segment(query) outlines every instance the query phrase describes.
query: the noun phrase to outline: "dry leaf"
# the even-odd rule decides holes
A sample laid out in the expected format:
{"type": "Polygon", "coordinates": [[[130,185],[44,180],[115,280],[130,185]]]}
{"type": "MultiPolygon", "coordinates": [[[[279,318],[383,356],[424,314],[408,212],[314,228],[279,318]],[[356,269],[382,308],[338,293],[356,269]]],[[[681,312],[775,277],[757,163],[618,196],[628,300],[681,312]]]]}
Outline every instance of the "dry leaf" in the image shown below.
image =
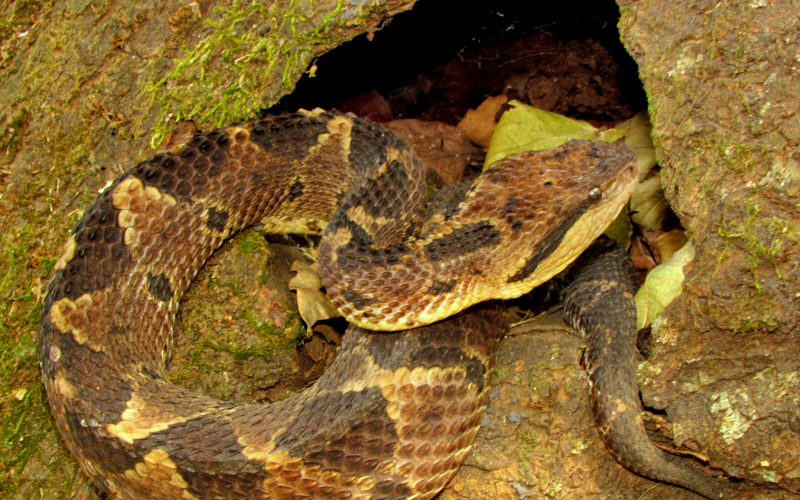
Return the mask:
{"type": "Polygon", "coordinates": [[[325,324],[318,324],[314,326],[314,332],[317,332],[323,335],[328,342],[332,344],[337,346],[341,345],[342,341],[342,334],[334,328],[329,325],[325,324]]]}
{"type": "Polygon", "coordinates": [[[315,363],[325,358],[329,346],[321,335],[312,335],[312,337],[309,341],[304,343],[304,346],[309,356],[315,363]]]}
{"type": "Polygon", "coordinates": [[[289,281],[288,286],[289,290],[307,289],[314,290],[319,290],[324,286],[318,272],[317,264],[297,260],[292,263],[291,271],[298,273],[289,281]]]}
{"type": "Polygon", "coordinates": [[[655,246],[658,250],[662,264],[670,261],[674,254],[682,248],[688,241],[684,230],[680,229],[675,229],[662,234],[656,239],[655,246]]]}
{"type": "Polygon", "coordinates": [[[316,264],[310,264],[304,261],[294,261],[290,269],[298,274],[289,281],[289,289],[297,291],[298,312],[310,331],[318,321],[341,316],[338,310],[331,302],[327,295],[320,291],[322,287],[322,281],[316,270],[316,264]]]}
{"type": "Polygon", "coordinates": [[[690,241],[682,249],[675,253],[669,263],[662,264],[653,269],[648,275],[643,286],[638,291],[635,297],[637,313],[637,328],[642,328],[651,325],[653,321],[674,299],[680,295],[684,278],[684,267],[694,259],[695,251],[690,241]]]}
{"type": "Polygon", "coordinates": [[[456,127],[462,130],[472,143],[476,144],[482,147],[488,146],[490,140],[495,127],[496,127],[495,117],[500,109],[509,99],[504,95],[498,95],[500,96],[490,97],[485,100],[474,110],[468,110],[466,114],[456,127]]]}
{"type": "Polygon", "coordinates": [[[388,103],[382,95],[375,90],[358,94],[335,106],[335,108],[344,113],[350,112],[357,116],[367,118],[373,121],[380,122],[387,122],[393,119],[391,110],[388,103]]]}
{"type": "Polygon", "coordinates": [[[328,366],[332,363],[336,356],[335,348],[330,344],[319,334],[312,334],[311,339],[299,346],[294,348],[293,352],[297,370],[302,373],[305,381],[310,381],[320,377],[328,366]]]}
{"type": "Polygon", "coordinates": [[[341,314],[326,295],[319,290],[312,290],[300,288],[297,291],[297,296],[298,310],[301,317],[306,324],[310,332],[316,322],[323,320],[342,316],[341,314]]]}
{"type": "Polygon", "coordinates": [[[630,203],[631,211],[631,218],[634,223],[654,229],[662,229],[663,223],[671,211],[664,194],[661,184],[660,174],[657,173],[638,185],[632,196],[630,203]]]}
{"type": "Polygon", "coordinates": [[[654,268],[658,265],[654,256],[649,247],[642,236],[636,235],[631,240],[630,256],[633,262],[634,268],[640,271],[648,271],[654,268]]]}
{"type": "Polygon", "coordinates": [[[463,179],[464,171],[474,157],[482,156],[482,152],[469,141],[462,131],[452,126],[439,122],[428,122],[412,119],[406,119],[381,124],[391,130],[404,139],[411,146],[422,161],[427,173],[435,173],[434,179],[438,179],[437,187],[458,183],[463,179]]]}
{"type": "Polygon", "coordinates": [[[640,176],[640,181],[644,180],[647,174],[656,164],[655,150],[651,135],[652,127],[649,117],[646,111],[641,111],[631,118],[618,124],[614,129],[623,131],[625,136],[625,143],[633,148],[637,155],[638,163],[638,169],[640,176]]]}

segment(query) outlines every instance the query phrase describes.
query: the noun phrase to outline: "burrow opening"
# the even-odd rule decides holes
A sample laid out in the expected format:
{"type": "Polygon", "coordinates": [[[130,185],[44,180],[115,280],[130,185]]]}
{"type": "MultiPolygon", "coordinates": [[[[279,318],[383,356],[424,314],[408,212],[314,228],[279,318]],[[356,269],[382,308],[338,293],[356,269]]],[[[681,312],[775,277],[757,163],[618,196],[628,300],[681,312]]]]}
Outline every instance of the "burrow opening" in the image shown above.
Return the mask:
{"type": "Polygon", "coordinates": [[[296,90],[266,112],[272,114],[304,108],[336,108],[359,113],[353,97],[376,91],[385,99],[391,112],[390,119],[416,118],[456,125],[469,109],[474,109],[488,97],[502,94],[542,109],[602,124],[622,120],[648,107],[635,63],[620,42],[617,27],[620,12],[614,1],[548,2],[535,5],[511,0],[464,2],[454,0],[422,0],[411,9],[390,19],[376,32],[359,36],[316,59],[308,73],[298,82],[296,90]]]}

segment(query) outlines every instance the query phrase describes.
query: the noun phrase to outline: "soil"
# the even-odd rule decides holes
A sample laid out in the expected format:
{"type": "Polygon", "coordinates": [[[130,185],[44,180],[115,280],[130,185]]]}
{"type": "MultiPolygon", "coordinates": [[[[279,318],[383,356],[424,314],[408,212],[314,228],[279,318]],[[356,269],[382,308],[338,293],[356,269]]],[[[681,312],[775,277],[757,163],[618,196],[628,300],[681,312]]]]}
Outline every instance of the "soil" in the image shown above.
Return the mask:
{"type": "MultiPolygon", "coordinates": [[[[0,228],[0,375],[1,471],[0,498],[103,499],[67,454],[50,419],[39,381],[35,337],[41,293],[67,232],[96,191],[188,119],[202,129],[257,115],[262,108],[332,107],[359,93],[375,91],[386,99],[393,118],[420,118],[453,124],[486,97],[503,93],[545,109],[608,125],[650,107],[660,167],[670,202],[698,251],[683,294],[654,328],[648,358],[640,367],[640,381],[649,429],[657,442],[740,482],[742,498],[776,499],[800,498],[800,368],[798,339],[800,162],[796,56],[800,46],[800,19],[786,5],[755,1],[745,7],[697,1],[650,3],[621,1],[621,34],[630,59],[615,34],[616,6],[549,7],[535,13],[502,1],[476,5],[478,21],[458,18],[450,38],[437,45],[424,37],[443,29],[430,1],[416,6],[417,21],[393,14],[412,6],[409,2],[388,2],[373,10],[363,2],[317,2],[296,12],[295,2],[260,8],[207,0],[199,2],[55,2],[22,1],[0,7],[0,228]],[[397,64],[382,41],[410,28],[422,47],[400,47],[426,63],[392,73],[390,82],[359,75],[346,61],[397,64]],[[315,79],[306,73],[295,92],[276,105],[312,63],[320,69],[315,79]],[[363,35],[324,56],[325,51],[365,32],[373,32],[373,42],[363,35]],[[386,57],[353,55],[366,47],[386,57]]],[[[501,345],[489,408],[471,454],[440,499],[598,498],[689,499],[697,495],[637,477],[620,467],[603,448],[591,417],[585,373],[580,365],[583,343],[567,331],[556,312],[517,329],[501,345]]],[[[296,393],[314,381],[304,344],[308,337],[295,310],[294,295],[284,287],[292,261],[306,258],[296,244],[274,244],[252,229],[236,237],[206,265],[182,304],[180,335],[170,367],[172,380],[219,398],[266,403],[296,393]]],[[[437,7],[460,17],[455,7],[443,1],[437,7]]]]}

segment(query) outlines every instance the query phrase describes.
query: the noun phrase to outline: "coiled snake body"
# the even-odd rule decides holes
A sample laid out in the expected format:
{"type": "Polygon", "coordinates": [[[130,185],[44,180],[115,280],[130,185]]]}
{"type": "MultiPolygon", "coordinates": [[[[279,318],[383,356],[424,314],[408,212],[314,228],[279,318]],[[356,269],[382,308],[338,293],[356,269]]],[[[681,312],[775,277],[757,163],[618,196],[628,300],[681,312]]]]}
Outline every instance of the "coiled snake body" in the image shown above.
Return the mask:
{"type": "Polygon", "coordinates": [[[134,167],[105,190],[84,213],[57,262],[42,311],[39,350],[45,388],[58,429],[83,469],[102,488],[123,499],[311,499],[429,499],[445,486],[468,452],[486,406],[488,379],[497,344],[504,332],[501,310],[491,304],[459,312],[485,299],[517,297],[561,270],[582,251],[620,210],[635,184],[633,152],[618,145],[575,140],[557,149],[513,156],[494,165],[477,180],[464,202],[428,219],[422,227],[425,187],[419,161],[404,142],[381,127],[361,119],[317,110],[263,119],[206,133],[134,167]],[[300,396],[268,406],[227,403],[196,394],[164,381],[178,303],[198,270],[228,236],[256,222],[275,232],[322,233],[320,267],[327,293],[353,325],[334,364],[316,384],[300,396]],[[435,323],[394,334],[372,333],[362,329],[400,330],[435,323]]]}

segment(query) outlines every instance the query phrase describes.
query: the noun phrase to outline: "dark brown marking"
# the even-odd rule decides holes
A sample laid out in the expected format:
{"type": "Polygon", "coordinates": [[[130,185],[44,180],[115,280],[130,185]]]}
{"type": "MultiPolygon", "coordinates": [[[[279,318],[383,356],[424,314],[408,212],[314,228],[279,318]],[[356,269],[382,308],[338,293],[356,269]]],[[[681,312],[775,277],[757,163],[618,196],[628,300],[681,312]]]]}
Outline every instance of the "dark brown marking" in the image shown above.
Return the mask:
{"type": "Polygon", "coordinates": [[[525,265],[515,274],[508,279],[507,283],[512,283],[524,280],[533,274],[540,263],[556,250],[568,231],[580,217],[584,214],[591,204],[590,200],[587,199],[575,210],[568,217],[557,229],[552,231],[539,245],[532,254],[526,261],[525,265]]]}
{"type": "Polygon", "coordinates": [[[206,223],[207,227],[212,230],[220,233],[224,231],[229,217],[229,212],[225,210],[220,210],[218,211],[216,207],[210,207],[208,210],[208,215],[206,223]]]}
{"type": "Polygon", "coordinates": [[[260,146],[265,151],[276,157],[284,158],[288,161],[302,159],[308,156],[310,147],[318,143],[318,136],[323,133],[327,133],[327,123],[334,116],[329,113],[324,113],[316,117],[312,118],[296,113],[292,113],[273,117],[267,117],[257,121],[253,124],[250,137],[251,141],[260,146]]]}
{"type": "Polygon", "coordinates": [[[387,161],[387,148],[390,147],[400,151],[406,151],[409,147],[404,141],[394,134],[390,133],[384,129],[377,128],[367,121],[359,118],[353,118],[350,147],[348,159],[351,165],[358,175],[363,175],[371,173],[376,165],[381,165],[387,161]]]}
{"type": "Polygon", "coordinates": [[[158,300],[164,302],[168,302],[173,298],[174,294],[173,290],[171,288],[169,279],[168,279],[162,275],[157,275],[155,276],[148,272],[147,277],[147,287],[152,296],[158,300]]]}
{"type": "Polygon", "coordinates": [[[509,182],[509,178],[505,175],[498,173],[494,173],[496,174],[490,174],[487,180],[492,183],[497,184],[504,184],[509,182]]]}
{"type": "Polygon", "coordinates": [[[477,223],[463,226],[424,247],[424,252],[428,260],[432,262],[444,262],[469,252],[473,252],[492,247],[497,244],[502,233],[488,221],[482,221],[477,223]]]}
{"type": "Polygon", "coordinates": [[[455,287],[457,283],[455,279],[445,282],[436,279],[429,289],[427,293],[430,295],[437,296],[442,294],[451,292],[455,287]]]}
{"type": "Polygon", "coordinates": [[[156,372],[145,366],[143,366],[140,370],[141,374],[153,380],[159,380],[163,378],[156,372]]]}
{"type": "Polygon", "coordinates": [[[293,456],[305,457],[305,464],[321,465],[325,468],[333,468],[344,474],[371,474],[379,464],[393,455],[394,444],[398,442],[398,436],[392,421],[387,414],[386,407],[388,403],[377,386],[373,388],[336,394],[327,394],[306,402],[291,426],[275,440],[277,447],[288,449],[293,456]],[[345,411],[355,417],[349,420],[331,419],[331,416],[345,411]]]}
{"type": "Polygon", "coordinates": [[[263,179],[264,175],[259,173],[251,172],[250,175],[251,181],[253,188],[253,189],[257,190],[262,187],[264,183],[263,179]]]}
{"type": "Polygon", "coordinates": [[[223,166],[228,162],[229,138],[225,132],[218,130],[203,134],[197,134],[176,153],[162,153],[138,164],[131,170],[129,174],[141,180],[144,185],[155,187],[164,192],[183,201],[191,202],[191,195],[202,191],[205,187],[209,178],[216,178],[223,170],[223,166]]]}
{"type": "MultiPolygon", "coordinates": [[[[481,359],[466,354],[466,349],[480,352],[488,361],[492,356],[497,344],[506,331],[497,303],[488,302],[471,308],[443,322],[435,323],[415,330],[374,335],[366,346],[375,363],[385,369],[395,370],[405,366],[410,368],[420,366],[425,368],[465,366],[467,370],[467,381],[474,384],[482,391],[487,367],[481,359]]],[[[341,357],[352,347],[347,344],[342,347],[341,357]]],[[[359,332],[366,332],[361,329],[354,329],[359,332]]]]}
{"type": "Polygon", "coordinates": [[[65,297],[73,300],[86,293],[105,288],[113,284],[116,275],[129,269],[132,264],[128,247],[121,242],[123,230],[117,224],[119,212],[112,204],[111,194],[119,183],[119,180],[111,186],[87,208],[84,216],[73,231],[76,246],[74,256],[66,265],[64,269],[57,271],[49,286],[46,305],[54,303],[65,297]]]}
{"type": "Polygon", "coordinates": [[[178,472],[188,484],[187,491],[199,498],[230,498],[234,492],[239,492],[241,498],[246,498],[250,492],[258,491],[264,476],[263,462],[248,459],[242,452],[242,447],[238,442],[238,437],[231,425],[218,415],[205,415],[187,421],[171,425],[168,429],[154,433],[134,443],[142,455],[155,449],[164,450],[175,463],[178,472]],[[207,464],[200,470],[195,464],[207,464]]]}
{"type": "Polygon", "coordinates": [[[351,289],[350,289],[343,292],[343,297],[356,308],[361,309],[367,306],[371,305],[375,303],[374,299],[370,299],[359,293],[351,289]]]}
{"type": "Polygon", "coordinates": [[[505,216],[515,212],[515,207],[518,202],[518,200],[516,196],[511,196],[506,203],[502,210],[502,214],[505,216]]]}
{"type": "Polygon", "coordinates": [[[296,179],[289,188],[289,195],[288,197],[291,202],[302,195],[304,187],[303,183],[298,179],[296,179]]]}

